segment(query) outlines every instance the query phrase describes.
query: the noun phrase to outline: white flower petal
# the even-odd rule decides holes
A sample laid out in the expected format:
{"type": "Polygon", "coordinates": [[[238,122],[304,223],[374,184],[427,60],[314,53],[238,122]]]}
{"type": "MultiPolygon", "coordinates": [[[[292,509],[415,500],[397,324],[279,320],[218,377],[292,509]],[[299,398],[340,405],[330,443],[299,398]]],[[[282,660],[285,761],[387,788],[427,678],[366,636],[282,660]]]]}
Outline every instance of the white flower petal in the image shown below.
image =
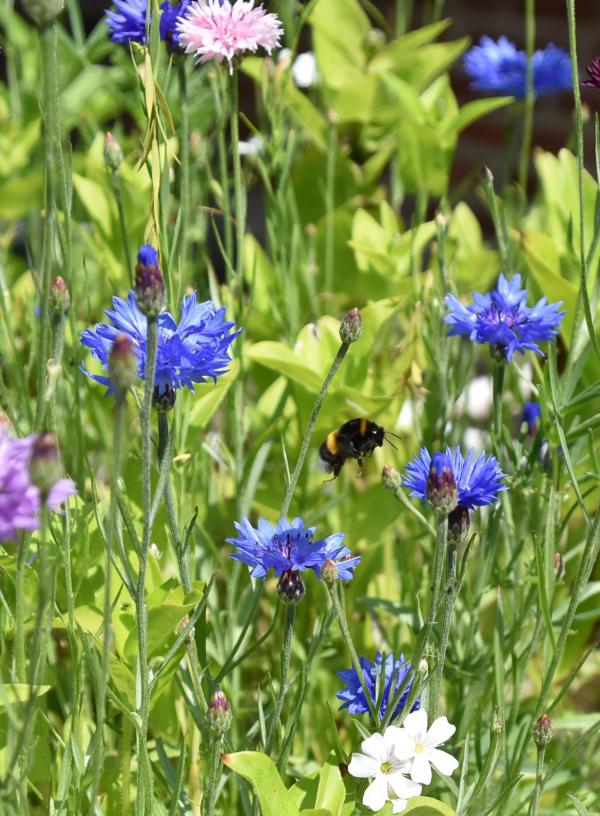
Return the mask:
{"type": "Polygon", "coordinates": [[[393,799],[392,802],[392,811],[394,814],[403,812],[406,808],[409,800],[401,799],[393,799]]]}
{"type": "Polygon", "coordinates": [[[427,713],[423,708],[408,714],[404,721],[404,727],[409,734],[414,737],[416,742],[424,742],[425,736],[427,732],[427,713]]]}
{"type": "Polygon", "coordinates": [[[401,761],[411,760],[415,754],[415,739],[406,729],[402,728],[397,730],[397,732],[393,745],[393,754],[395,758],[401,761]]]}
{"type": "Polygon", "coordinates": [[[442,774],[447,776],[451,776],[458,766],[459,763],[454,757],[448,753],[434,748],[427,751],[427,756],[432,765],[442,774]]]}
{"type": "Polygon", "coordinates": [[[383,735],[387,750],[389,756],[391,756],[393,751],[394,746],[399,735],[402,733],[403,729],[396,726],[390,725],[385,730],[383,735]]]}
{"type": "Polygon", "coordinates": [[[353,753],[348,768],[348,772],[353,776],[359,778],[371,778],[378,775],[381,763],[377,760],[369,756],[359,753],[353,753]]]}
{"type": "Polygon", "coordinates": [[[370,809],[376,812],[383,808],[387,800],[387,783],[384,775],[378,775],[375,779],[368,787],[365,792],[363,798],[363,804],[370,809]]]}
{"type": "Polygon", "coordinates": [[[411,770],[411,777],[414,782],[426,785],[430,784],[432,777],[431,768],[427,756],[423,753],[415,754],[411,770]]]}
{"type": "Polygon", "coordinates": [[[420,795],[421,791],[421,785],[416,783],[399,772],[395,772],[387,775],[388,784],[395,795],[399,798],[404,798],[408,799],[412,797],[420,795]]]}
{"type": "Polygon", "coordinates": [[[361,746],[363,753],[370,757],[372,757],[382,763],[386,761],[388,757],[388,752],[383,735],[379,733],[375,733],[362,742],[361,746]]]}
{"type": "Polygon", "coordinates": [[[447,718],[444,715],[436,719],[431,725],[427,733],[425,740],[425,744],[429,747],[434,747],[442,744],[448,740],[456,731],[456,727],[448,722],[447,718]]]}

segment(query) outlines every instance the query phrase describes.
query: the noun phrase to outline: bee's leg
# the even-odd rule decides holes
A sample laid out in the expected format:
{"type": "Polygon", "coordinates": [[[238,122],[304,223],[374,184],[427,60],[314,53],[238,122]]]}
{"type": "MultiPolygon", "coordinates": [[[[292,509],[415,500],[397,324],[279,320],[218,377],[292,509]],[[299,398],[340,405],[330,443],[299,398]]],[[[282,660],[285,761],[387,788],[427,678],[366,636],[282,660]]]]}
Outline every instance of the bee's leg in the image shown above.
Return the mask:
{"type": "Polygon", "coordinates": [[[356,478],[360,478],[364,477],[364,459],[363,455],[359,455],[357,458],[359,469],[358,477],[356,478]]]}
{"type": "Polygon", "coordinates": [[[331,471],[333,475],[328,479],[323,480],[323,483],[327,483],[336,480],[338,477],[343,463],[341,464],[337,463],[331,467],[331,471]]]}

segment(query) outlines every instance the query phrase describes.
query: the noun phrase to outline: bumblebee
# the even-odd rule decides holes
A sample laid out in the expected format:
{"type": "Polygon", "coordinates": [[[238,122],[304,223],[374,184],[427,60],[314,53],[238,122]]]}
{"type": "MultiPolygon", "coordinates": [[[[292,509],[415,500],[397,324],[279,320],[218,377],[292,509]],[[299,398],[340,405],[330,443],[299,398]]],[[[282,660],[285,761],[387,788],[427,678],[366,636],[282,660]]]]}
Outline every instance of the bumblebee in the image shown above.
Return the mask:
{"type": "Polygon", "coordinates": [[[361,469],[364,464],[364,458],[367,454],[371,454],[375,448],[383,446],[386,433],[384,428],[365,418],[354,418],[345,423],[337,430],[332,431],[321,445],[319,451],[319,457],[327,472],[332,473],[333,480],[337,478],[345,461],[349,459],[356,459],[361,469]]]}

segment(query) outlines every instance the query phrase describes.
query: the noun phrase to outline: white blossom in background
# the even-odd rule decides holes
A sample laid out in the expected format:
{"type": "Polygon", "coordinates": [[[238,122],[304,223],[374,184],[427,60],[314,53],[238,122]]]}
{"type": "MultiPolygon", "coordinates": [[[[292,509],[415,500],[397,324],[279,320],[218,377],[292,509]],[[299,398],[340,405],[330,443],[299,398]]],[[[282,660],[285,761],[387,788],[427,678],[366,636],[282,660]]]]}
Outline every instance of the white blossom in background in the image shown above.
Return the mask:
{"type": "Polygon", "coordinates": [[[459,764],[455,758],[438,747],[444,743],[455,733],[456,729],[454,725],[450,724],[445,716],[439,717],[427,729],[427,714],[424,709],[420,709],[407,715],[401,729],[397,729],[394,741],[394,753],[400,759],[409,763],[411,779],[416,783],[427,785],[431,783],[432,776],[431,765],[442,775],[451,776],[459,764]]]}
{"type": "Polygon", "coordinates": [[[489,437],[485,432],[478,428],[470,426],[465,429],[463,437],[463,447],[468,450],[473,449],[477,455],[485,450],[489,437]]]}
{"type": "Polygon", "coordinates": [[[456,408],[459,415],[466,413],[469,417],[475,421],[485,421],[490,417],[493,404],[493,380],[491,376],[480,376],[469,381],[462,392],[457,401],[456,408]]]}
{"type": "MultiPolygon", "coordinates": [[[[310,87],[318,81],[319,75],[316,58],[313,52],[303,52],[296,57],[291,67],[291,72],[294,83],[298,88],[305,89],[310,87]]],[[[278,55],[278,62],[281,63],[289,64],[292,56],[292,51],[288,48],[282,48],[278,55]]]]}
{"type": "Polygon", "coordinates": [[[404,811],[410,798],[420,795],[422,788],[408,777],[412,763],[400,760],[396,753],[396,746],[401,729],[390,725],[383,734],[375,733],[361,743],[362,753],[353,753],[348,769],[349,773],[354,777],[371,779],[363,797],[363,805],[376,812],[382,809],[387,801],[391,801],[393,814],[404,811]]]}
{"type": "Polygon", "coordinates": [[[263,153],[265,149],[265,140],[260,134],[254,134],[248,141],[239,141],[239,155],[253,157],[257,156],[263,153]]]}

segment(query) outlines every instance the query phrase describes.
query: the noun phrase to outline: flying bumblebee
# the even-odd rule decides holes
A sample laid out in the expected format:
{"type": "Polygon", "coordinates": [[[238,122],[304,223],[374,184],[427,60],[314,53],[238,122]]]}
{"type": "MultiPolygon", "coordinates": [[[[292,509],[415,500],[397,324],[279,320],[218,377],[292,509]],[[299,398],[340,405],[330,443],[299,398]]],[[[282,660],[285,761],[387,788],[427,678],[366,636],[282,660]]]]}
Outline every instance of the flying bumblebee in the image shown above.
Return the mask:
{"type": "Polygon", "coordinates": [[[361,469],[364,465],[364,458],[367,454],[371,454],[375,448],[383,446],[386,435],[384,428],[365,418],[355,418],[346,422],[337,430],[332,431],[321,445],[319,451],[319,457],[327,472],[332,473],[332,480],[337,478],[345,461],[349,459],[356,459],[361,469]]]}

